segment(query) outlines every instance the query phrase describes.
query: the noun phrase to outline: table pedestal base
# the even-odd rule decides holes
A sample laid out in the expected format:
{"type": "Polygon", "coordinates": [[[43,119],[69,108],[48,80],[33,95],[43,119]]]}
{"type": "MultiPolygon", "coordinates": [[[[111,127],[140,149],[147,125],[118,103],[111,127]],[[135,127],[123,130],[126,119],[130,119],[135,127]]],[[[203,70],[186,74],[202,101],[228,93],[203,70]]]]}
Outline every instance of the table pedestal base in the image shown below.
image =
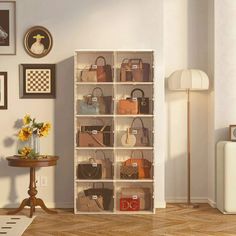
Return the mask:
{"type": "Polygon", "coordinates": [[[44,203],[42,199],[34,197],[37,195],[35,176],[35,169],[36,168],[32,167],[30,169],[30,183],[28,193],[30,197],[23,200],[20,206],[16,210],[10,211],[6,214],[15,214],[19,212],[24,209],[25,206],[29,206],[30,208],[30,218],[32,217],[34,212],[35,212],[35,208],[36,206],[40,206],[44,211],[50,214],[56,214],[57,212],[53,210],[48,209],[44,203]]]}

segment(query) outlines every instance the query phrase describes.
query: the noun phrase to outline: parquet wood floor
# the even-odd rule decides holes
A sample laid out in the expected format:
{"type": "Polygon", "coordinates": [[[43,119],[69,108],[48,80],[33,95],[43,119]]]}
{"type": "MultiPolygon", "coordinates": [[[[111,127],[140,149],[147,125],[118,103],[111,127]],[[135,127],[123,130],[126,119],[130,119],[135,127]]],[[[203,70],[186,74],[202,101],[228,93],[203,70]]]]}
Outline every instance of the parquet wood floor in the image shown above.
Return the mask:
{"type": "MultiPolygon", "coordinates": [[[[236,235],[236,215],[223,215],[216,209],[211,208],[208,204],[201,204],[199,209],[184,209],[176,204],[168,204],[167,209],[158,209],[155,215],[74,215],[72,210],[59,210],[59,214],[55,215],[49,215],[38,209],[35,211],[37,216],[29,228],[25,232],[22,236],[193,236],[197,235],[202,236],[208,236],[212,235],[223,236],[231,236],[236,235]]],[[[29,213],[28,209],[24,209],[23,214],[28,215],[29,213]]],[[[7,210],[0,210],[0,214],[5,214],[7,210]]]]}

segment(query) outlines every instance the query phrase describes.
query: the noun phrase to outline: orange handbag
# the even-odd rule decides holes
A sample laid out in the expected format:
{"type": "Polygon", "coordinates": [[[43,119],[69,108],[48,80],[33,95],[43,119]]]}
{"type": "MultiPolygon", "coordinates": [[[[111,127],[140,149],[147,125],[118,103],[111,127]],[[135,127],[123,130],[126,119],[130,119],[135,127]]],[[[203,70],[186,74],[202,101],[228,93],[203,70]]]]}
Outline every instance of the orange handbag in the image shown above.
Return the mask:
{"type": "Polygon", "coordinates": [[[119,99],[118,106],[118,114],[138,114],[138,100],[136,99],[121,99],[120,101],[119,99]]]}
{"type": "Polygon", "coordinates": [[[151,178],[151,168],[152,164],[149,160],[145,159],[142,151],[140,150],[133,150],[131,154],[131,158],[127,160],[122,164],[125,165],[131,165],[136,166],[138,167],[138,171],[139,179],[151,178]],[[135,151],[137,151],[141,153],[142,157],[140,158],[134,158],[133,155],[135,151]]]}

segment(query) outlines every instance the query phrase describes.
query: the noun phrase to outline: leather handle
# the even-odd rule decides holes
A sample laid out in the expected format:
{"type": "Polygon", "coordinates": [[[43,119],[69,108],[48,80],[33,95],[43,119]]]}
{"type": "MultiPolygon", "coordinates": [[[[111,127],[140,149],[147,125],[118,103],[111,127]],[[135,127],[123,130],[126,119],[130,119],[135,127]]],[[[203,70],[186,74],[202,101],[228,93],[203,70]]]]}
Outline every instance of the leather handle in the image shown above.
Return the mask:
{"type": "Polygon", "coordinates": [[[132,58],[130,59],[129,60],[129,64],[132,65],[132,63],[137,62],[139,63],[139,66],[142,70],[143,65],[142,67],[143,62],[141,58],[132,58]]]}
{"type": "Polygon", "coordinates": [[[95,61],[95,65],[97,65],[99,59],[102,59],[104,63],[104,65],[106,65],[106,61],[105,57],[101,56],[98,56],[95,61]]]}
{"type": "Polygon", "coordinates": [[[101,93],[100,97],[101,95],[103,98],[103,92],[102,88],[98,87],[95,87],[92,91],[92,97],[94,97],[94,94],[96,90],[99,90],[101,93]]]}
{"type": "Polygon", "coordinates": [[[145,95],[143,90],[138,88],[134,89],[131,91],[131,97],[132,99],[135,91],[140,91],[142,93],[142,97],[143,99],[145,95]]]}
{"type": "Polygon", "coordinates": [[[100,150],[96,150],[95,153],[95,158],[96,156],[96,155],[99,151],[100,152],[103,154],[104,160],[106,159],[106,155],[105,155],[104,151],[100,150]]]}
{"type": "Polygon", "coordinates": [[[142,150],[133,150],[131,153],[131,160],[133,158],[133,154],[136,152],[137,152],[141,153],[142,157],[142,159],[144,159],[144,155],[142,150]]]}
{"type": "Polygon", "coordinates": [[[133,127],[135,120],[140,120],[143,130],[145,128],[144,125],[143,120],[139,117],[135,117],[137,118],[134,118],[131,124],[131,128],[133,128],[133,127]]]}

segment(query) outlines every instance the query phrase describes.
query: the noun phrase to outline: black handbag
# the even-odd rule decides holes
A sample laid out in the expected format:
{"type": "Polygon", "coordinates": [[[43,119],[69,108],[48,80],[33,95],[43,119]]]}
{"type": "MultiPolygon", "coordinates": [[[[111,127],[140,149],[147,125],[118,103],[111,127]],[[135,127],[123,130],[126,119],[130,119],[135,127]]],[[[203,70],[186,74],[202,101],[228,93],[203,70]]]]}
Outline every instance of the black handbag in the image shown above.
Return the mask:
{"type": "Polygon", "coordinates": [[[108,188],[106,188],[104,187],[104,183],[102,183],[102,188],[96,188],[94,183],[92,188],[84,190],[85,197],[86,196],[99,196],[103,197],[103,206],[104,210],[112,210],[113,208],[114,203],[113,200],[113,190],[108,188]]]}
{"type": "Polygon", "coordinates": [[[79,179],[101,179],[102,175],[102,166],[101,164],[97,164],[94,159],[90,158],[89,160],[91,163],[93,159],[94,161],[93,163],[83,164],[78,164],[77,173],[78,180],[79,179]]]}
{"type": "Polygon", "coordinates": [[[142,89],[136,88],[131,91],[131,97],[126,99],[130,99],[134,100],[135,99],[134,94],[136,91],[140,91],[142,94],[142,96],[136,98],[138,102],[138,114],[149,114],[149,98],[147,97],[145,97],[144,91],[142,89]]]}

